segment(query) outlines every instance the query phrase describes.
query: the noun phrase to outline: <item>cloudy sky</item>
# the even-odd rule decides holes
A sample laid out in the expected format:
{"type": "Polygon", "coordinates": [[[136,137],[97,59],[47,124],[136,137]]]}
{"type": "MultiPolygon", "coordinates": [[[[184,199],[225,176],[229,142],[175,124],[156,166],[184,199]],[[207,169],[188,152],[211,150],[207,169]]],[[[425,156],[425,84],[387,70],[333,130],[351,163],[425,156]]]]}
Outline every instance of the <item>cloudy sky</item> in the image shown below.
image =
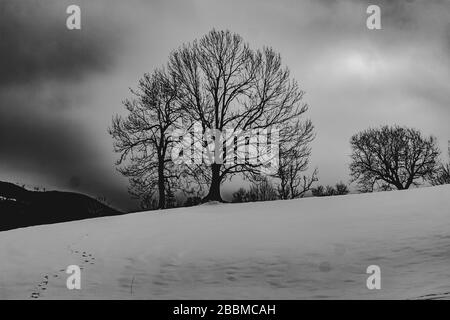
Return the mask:
{"type": "Polygon", "coordinates": [[[48,189],[69,190],[105,197],[117,207],[126,210],[136,210],[136,204],[127,195],[127,180],[116,171],[114,163],[117,158],[112,149],[112,141],[107,132],[113,114],[124,113],[121,101],[130,96],[128,88],[134,87],[142,74],[164,64],[169,53],[183,43],[200,37],[211,29],[227,29],[240,34],[255,49],[267,44],[280,52],[284,62],[306,92],[305,100],[310,105],[309,116],[316,127],[317,137],[313,144],[311,166],[319,168],[321,183],[348,182],[349,139],[352,134],[367,127],[393,123],[415,127],[438,138],[443,154],[442,159],[447,160],[447,142],[450,138],[450,0],[398,0],[394,1],[332,0],[294,0],[290,1],[242,0],[223,1],[197,0],[114,1],[110,0],[1,0],[0,5],[0,180],[42,186],[48,189]],[[82,30],[66,29],[66,7],[74,3],[81,7],[82,30]],[[378,4],[381,8],[382,30],[367,30],[366,25],[368,4],[378,4]]]}

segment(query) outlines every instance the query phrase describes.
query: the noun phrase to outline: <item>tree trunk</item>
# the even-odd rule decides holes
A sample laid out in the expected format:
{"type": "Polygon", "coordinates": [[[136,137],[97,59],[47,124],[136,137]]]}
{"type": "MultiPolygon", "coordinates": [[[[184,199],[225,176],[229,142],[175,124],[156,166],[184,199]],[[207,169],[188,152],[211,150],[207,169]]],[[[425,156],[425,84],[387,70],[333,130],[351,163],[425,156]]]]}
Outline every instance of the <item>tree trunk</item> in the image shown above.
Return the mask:
{"type": "Polygon", "coordinates": [[[164,166],[163,162],[159,161],[158,170],[158,190],[159,194],[158,209],[164,209],[166,206],[166,197],[165,190],[164,171],[164,166]]]}
{"type": "Polygon", "coordinates": [[[407,181],[405,186],[404,189],[409,189],[413,182],[414,180],[412,175],[407,181]]]}
{"type": "Polygon", "coordinates": [[[212,165],[211,163],[212,178],[208,195],[204,198],[202,200],[203,203],[210,201],[215,201],[224,202],[222,198],[221,199],[220,189],[221,181],[220,172],[221,164],[217,164],[213,163],[212,165]]]}
{"type": "Polygon", "coordinates": [[[399,183],[395,185],[398,190],[403,190],[406,188],[400,183],[399,183]]]}

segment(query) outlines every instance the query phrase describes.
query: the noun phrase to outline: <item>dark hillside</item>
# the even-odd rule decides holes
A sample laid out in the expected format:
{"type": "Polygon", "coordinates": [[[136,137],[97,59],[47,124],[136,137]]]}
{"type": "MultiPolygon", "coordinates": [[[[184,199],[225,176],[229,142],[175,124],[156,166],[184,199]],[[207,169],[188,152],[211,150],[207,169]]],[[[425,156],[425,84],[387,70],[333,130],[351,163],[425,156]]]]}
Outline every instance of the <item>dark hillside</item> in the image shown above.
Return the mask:
{"type": "Polygon", "coordinates": [[[123,213],[108,206],[92,198],[82,194],[67,192],[50,191],[46,192],[34,191],[30,191],[11,183],[4,182],[0,182],[0,231],[23,227],[77,220],[106,216],[118,215],[123,213]]]}

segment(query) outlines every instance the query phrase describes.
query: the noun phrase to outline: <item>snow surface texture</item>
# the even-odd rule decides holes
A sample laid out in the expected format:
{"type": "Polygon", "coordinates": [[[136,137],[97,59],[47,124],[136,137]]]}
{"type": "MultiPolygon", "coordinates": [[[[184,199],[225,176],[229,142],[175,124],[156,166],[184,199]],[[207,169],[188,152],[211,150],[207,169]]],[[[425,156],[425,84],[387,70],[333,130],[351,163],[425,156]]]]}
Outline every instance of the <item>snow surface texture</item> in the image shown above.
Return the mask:
{"type": "Polygon", "coordinates": [[[219,204],[94,219],[0,232],[0,299],[261,299],[434,299],[450,297],[450,186],[347,196],[239,204],[219,204]],[[67,290],[65,269],[73,263],[81,267],[81,290],[67,290]],[[378,265],[381,269],[381,290],[369,290],[366,286],[368,265],[378,265]]]}

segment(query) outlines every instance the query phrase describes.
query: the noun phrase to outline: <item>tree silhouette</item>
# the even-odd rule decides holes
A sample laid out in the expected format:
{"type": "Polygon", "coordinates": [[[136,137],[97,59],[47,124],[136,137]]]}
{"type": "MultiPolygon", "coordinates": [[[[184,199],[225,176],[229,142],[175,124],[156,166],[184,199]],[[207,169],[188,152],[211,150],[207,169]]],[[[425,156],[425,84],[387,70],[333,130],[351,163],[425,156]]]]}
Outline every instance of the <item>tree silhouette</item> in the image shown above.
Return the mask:
{"type": "Polygon", "coordinates": [[[335,195],[345,195],[349,193],[349,189],[348,189],[347,185],[342,182],[340,182],[336,184],[334,190],[335,188],[335,195]]]}
{"type": "Polygon", "coordinates": [[[368,129],[353,136],[350,141],[352,149],[350,169],[352,180],[357,182],[362,191],[372,191],[379,185],[383,185],[388,184],[400,190],[407,189],[412,185],[416,185],[427,179],[437,171],[437,159],[439,155],[439,151],[434,136],[424,137],[418,130],[410,128],[397,126],[384,126],[378,129],[368,129]]]}
{"type": "Polygon", "coordinates": [[[259,201],[270,201],[278,199],[278,194],[276,188],[272,184],[270,180],[266,177],[261,177],[260,179],[253,181],[247,194],[248,200],[252,202],[259,201]]]}
{"type": "Polygon", "coordinates": [[[450,184],[450,163],[445,164],[441,163],[438,168],[436,172],[430,177],[430,183],[435,186],[440,185],[446,184],[450,184]]]}
{"type": "MultiPolygon", "coordinates": [[[[190,122],[200,122],[203,132],[232,130],[235,135],[258,130],[280,128],[279,143],[290,139],[305,130],[305,124],[300,121],[300,116],[307,111],[307,105],[302,102],[303,92],[295,81],[291,79],[289,70],[281,65],[281,57],[270,48],[253,51],[240,35],[225,31],[213,30],[199,40],[184,45],[169,56],[168,70],[177,88],[177,96],[180,106],[190,122]]],[[[204,175],[209,185],[209,191],[203,201],[215,200],[222,201],[220,190],[221,183],[228,177],[238,173],[248,174],[259,173],[263,164],[250,161],[240,162],[226,160],[224,161],[214,161],[197,165],[197,170],[193,170],[195,176],[204,175]]],[[[246,141],[249,136],[231,141],[215,136],[211,139],[214,159],[225,159],[236,150],[237,141],[246,141]]],[[[204,140],[201,146],[205,146],[204,140]]]]}
{"type": "Polygon", "coordinates": [[[113,119],[109,132],[115,140],[114,150],[121,154],[116,165],[124,165],[117,170],[130,179],[130,193],[140,199],[143,208],[148,209],[155,207],[154,193],[158,193],[157,209],[167,208],[167,197],[173,198],[172,186],[176,183],[177,176],[174,170],[169,151],[170,146],[173,142],[171,134],[172,126],[180,116],[176,109],[175,99],[176,95],[172,85],[162,71],[156,71],[152,74],[145,74],[139,82],[137,90],[131,90],[134,98],[123,102],[128,112],[126,118],[116,115],[113,119]]]}
{"type": "Polygon", "coordinates": [[[277,172],[273,176],[278,181],[277,188],[280,199],[292,199],[302,197],[309,191],[310,191],[313,184],[318,181],[318,171],[316,167],[311,176],[303,175],[303,172],[308,169],[309,159],[311,152],[309,144],[314,138],[312,122],[307,121],[302,129],[297,132],[289,141],[285,141],[280,147],[278,168],[277,172]]]}

